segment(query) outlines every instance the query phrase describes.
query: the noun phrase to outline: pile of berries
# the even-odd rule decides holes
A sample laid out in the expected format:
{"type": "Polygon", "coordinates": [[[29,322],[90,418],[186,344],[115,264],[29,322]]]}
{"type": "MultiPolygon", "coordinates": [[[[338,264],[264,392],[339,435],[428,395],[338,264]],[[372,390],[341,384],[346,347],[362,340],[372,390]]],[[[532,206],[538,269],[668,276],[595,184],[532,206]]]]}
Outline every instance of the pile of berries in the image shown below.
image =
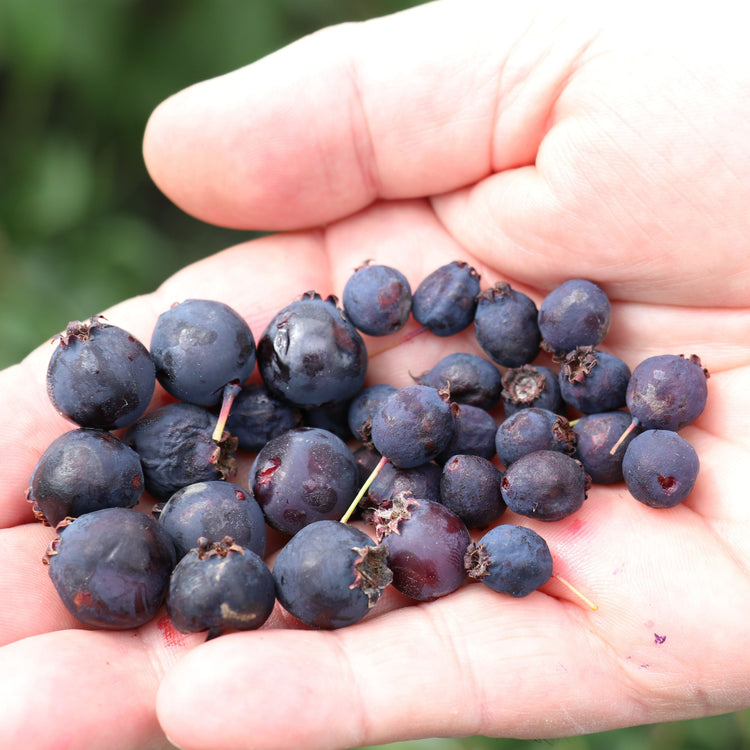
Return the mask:
{"type": "Polygon", "coordinates": [[[292,615],[310,627],[337,628],[357,622],[373,608],[387,585],[420,602],[446,596],[472,578],[513,597],[527,596],[553,577],[553,559],[545,539],[527,526],[498,522],[507,509],[519,516],[553,523],[581,508],[592,483],[624,483],[637,500],[656,509],[675,506],[691,492],[700,466],[695,450],[678,432],[697,418],[706,404],[708,374],[697,357],[667,354],[647,358],[631,371],[623,360],[598,348],[609,330],[612,306],[601,288],[589,280],[571,279],[550,292],[539,305],[504,282],[481,291],[479,274],[465,262],[455,261],[433,271],[413,293],[405,276],[392,267],[365,263],[348,280],[341,301],[308,291],[278,312],[257,341],[244,319],[220,300],[187,299],[158,318],[149,348],[102,317],[72,322],[58,338],[47,371],[48,394],[55,408],[77,426],[51,443],[34,468],[27,495],[37,517],[58,530],[43,559],[64,605],[85,625],[111,629],[132,628],[147,622],[164,604],[177,630],[215,635],[260,627],[278,602],[292,615]],[[399,331],[412,316],[428,334],[447,338],[472,326],[484,356],[460,351],[447,356],[404,388],[383,383],[365,384],[369,358],[361,333],[379,337],[399,331]],[[268,527],[286,538],[271,571],[264,560],[268,527]],[[235,483],[234,464],[239,451],[255,454],[246,487],[235,483]],[[165,406],[147,411],[157,383],[173,398],[165,406]],[[146,493],[157,502],[145,512],[135,507],[146,493]],[[371,534],[347,522],[356,514],[371,534]],[[542,351],[549,353],[549,366],[536,364],[542,351]]]}

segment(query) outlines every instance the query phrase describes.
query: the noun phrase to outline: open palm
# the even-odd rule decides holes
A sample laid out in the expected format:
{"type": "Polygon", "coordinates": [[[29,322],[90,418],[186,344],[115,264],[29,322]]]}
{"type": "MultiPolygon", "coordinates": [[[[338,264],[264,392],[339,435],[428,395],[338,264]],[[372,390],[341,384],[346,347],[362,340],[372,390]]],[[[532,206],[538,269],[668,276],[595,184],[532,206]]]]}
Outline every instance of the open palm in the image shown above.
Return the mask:
{"type": "MultiPolygon", "coordinates": [[[[344,748],[411,737],[473,734],[550,737],[729,711],[750,705],[749,658],[745,645],[750,605],[750,514],[743,472],[750,455],[750,263],[745,244],[750,233],[749,76],[739,29],[723,23],[721,36],[706,29],[703,14],[675,19],[651,6],[604,13],[596,4],[528,3],[446,0],[366,24],[325,30],[242,70],[184,91],[158,108],[146,131],[145,158],[157,184],[180,206],[202,219],[229,226],[284,231],[212,256],[178,273],[152,295],[122,303],[105,314],[147,343],[157,315],[173,302],[192,296],[221,298],[246,317],[257,337],[276,310],[307,289],[339,295],[353,269],[367,259],[400,267],[414,286],[431,270],[454,259],[465,259],[481,274],[483,288],[503,279],[538,301],[567,277],[586,277],[600,284],[613,300],[613,324],[604,346],[633,365],[652,353],[698,354],[710,373],[707,410],[684,434],[700,453],[701,473],[689,500],[668,511],[654,511],[632,500],[623,485],[593,488],[580,512],[562,522],[530,524],[550,542],[557,572],[576,583],[600,608],[591,612],[555,580],[519,601],[472,583],[439,601],[414,605],[391,591],[363,623],[330,633],[298,629],[279,611],[261,631],[229,635],[210,641],[177,633],[163,615],[137,631],[105,632],[80,629],[60,604],[40,559],[54,532],[33,521],[24,493],[33,465],[53,438],[71,427],[49,406],[44,383],[49,344],[2,374],[2,570],[0,736],[3,747],[161,748],[166,734],[185,748],[344,748]]],[[[449,351],[481,351],[469,332],[447,339],[425,335],[372,357],[367,381],[405,385],[449,351]]]]}

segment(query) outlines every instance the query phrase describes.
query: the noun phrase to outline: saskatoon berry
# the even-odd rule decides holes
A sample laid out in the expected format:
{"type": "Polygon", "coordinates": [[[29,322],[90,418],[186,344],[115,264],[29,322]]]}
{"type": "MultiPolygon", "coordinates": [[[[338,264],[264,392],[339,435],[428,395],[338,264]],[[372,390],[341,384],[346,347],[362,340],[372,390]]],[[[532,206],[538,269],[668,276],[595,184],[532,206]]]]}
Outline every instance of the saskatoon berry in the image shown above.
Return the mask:
{"type": "Polygon", "coordinates": [[[443,467],[440,484],[440,502],[452,511],[471,529],[487,527],[501,516],[506,508],[501,491],[502,472],[495,467],[488,459],[474,455],[454,455],[443,467]]]}
{"type": "Polygon", "coordinates": [[[561,415],[565,415],[565,406],[561,396],[558,375],[548,368],[541,365],[523,365],[517,368],[508,369],[502,376],[502,390],[501,397],[506,417],[510,417],[521,409],[534,407],[548,410],[561,415]]]}
{"type": "Polygon", "coordinates": [[[35,516],[54,527],[66,517],[75,517],[106,507],[134,507],[144,490],[144,477],[139,457],[134,451],[109,432],[90,428],[79,428],[65,433],[53,441],[44,452],[34,468],[26,496],[33,504],[35,516]]]}
{"type": "Polygon", "coordinates": [[[540,349],[541,335],[537,321],[538,311],[534,302],[526,295],[513,289],[506,283],[500,282],[490,289],[483,291],[479,296],[474,320],[476,339],[482,348],[494,361],[503,366],[514,368],[530,363],[537,355],[540,349]]]}
{"type": "Polygon", "coordinates": [[[258,366],[263,379],[271,394],[301,407],[311,407],[350,399],[357,395],[363,386],[367,368],[367,354],[364,341],[355,327],[337,306],[335,296],[324,299],[317,293],[308,292],[282,310],[270,321],[258,344],[258,366]]]}
{"type": "Polygon", "coordinates": [[[171,575],[166,603],[168,613],[177,630],[184,633],[208,632],[209,639],[231,630],[255,630],[266,622],[273,610],[276,597],[274,581],[270,571],[261,557],[237,544],[229,536],[220,541],[212,543],[204,538],[180,560],[171,575]]]}
{"type": "Polygon", "coordinates": [[[459,454],[471,454],[490,459],[495,455],[495,439],[498,426],[491,414],[483,409],[469,405],[463,405],[456,412],[455,416],[453,437],[447,446],[435,459],[437,463],[443,464],[452,456],[459,454]]]}
{"type": "Polygon", "coordinates": [[[456,590],[465,580],[464,558],[470,541],[470,536],[466,526],[456,514],[440,503],[415,498],[409,493],[402,493],[394,497],[390,505],[375,510],[376,538],[384,544],[388,551],[388,564],[393,573],[393,586],[402,594],[420,601],[430,601],[456,590]]]}
{"type": "Polygon", "coordinates": [[[598,484],[611,484],[623,481],[622,462],[625,449],[636,433],[630,431],[614,453],[610,451],[632,422],[628,413],[624,411],[613,411],[596,414],[586,415],[577,420],[573,428],[576,435],[576,450],[573,456],[581,462],[592,482],[598,484]]]}
{"type": "Polygon", "coordinates": [[[576,436],[567,419],[548,410],[536,408],[521,409],[501,422],[496,432],[495,445],[497,454],[503,464],[507,467],[526,454],[540,450],[551,450],[572,454],[575,449],[576,436]]]}
{"type": "Polygon", "coordinates": [[[563,283],[549,293],[542,302],[539,309],[538,322],[545,348],[558,356],[562,356],[580,346],[597,346],[605,337],[609,329],[611,318],[611,306],[608,298],[602,289],[592,282],[584,279],[572,279],[563,283]]]}
{"type": "Polygon", "coordinates": [[[578,411],[587,414],[611,411],[626,406],[626,392],[630,375],[630,369],[624,361],[615,355],[597,350],[592,346],[578,347],[563,358],[559,377],[560,392],[564,401],[578,411]]]}
{"type": "Polygon", "coordinates": [[[286,610],[299,620],[311,627],[331,629],[354,624],[360,620],[375,606],[383,590],[391,581],[392,575],[386,563],[386,549],[381,545],[377,545],[362,531],[337,521],[323,520],[309,524],[292,537],[280,551],[273,567],[273,575],[276,585],[277,597],[286,610]]]}
{"type": "Polygon", "coordinates": [[[436,501],[440,501],[440,479],[443,471],[438,464],[430,462],[411,468],[397,468],[389,462],[384,465],[375,479],[368,488],[367,495],[367,503],[377,506],[383,505],[390,500],[397,494],[403,492],[410,492],[417,497],[436,501]]]}
{"type": "Polygon", "coordinates": [[[51,357],[46,374],[47,389],[50,400],[57,411],[80,426],[111,430],[125,427],[136,421],[147,409],[155,388],[155,368],[149,353],[143,344],[123,329],[107,324],[100,315],[86,322],[72,321],[58,338],[58,344],[51,357]]]}
{"type": "Polygon", "coordinates": [[[699,471],[699,460],[695,449],[679,434],[670,430],[647,430],[632,439],[625,452],[622,464],[622,470],[626,485],[630,493],[639,501],[653,508],[667,508],[675,506],[684,500],[692,490],[699,471]]]}
{"type": "Polygon", "coordinates": [[[446,337],[456,334],[472,324],[476,308],[476,298],[480,291],[480,277],[472,267],[463,261],[454,261],[439,268],[428,275],[419,285],[413,294],[412,313],[416,320],[436,335],[446,337]]]}
{"type": "Polygon", "coordinates": [[[380,383],[366,387],[350,402],[347,415],[348,424],[351,432],[356,438],[366,443],[369,443],[373,415],[380,406],[384,399],[396,391],[396,387],[389,384],[380,383]]]}
{"type": "Polygon", "coordinates": [[[356,495],[359,484],[357,463],[350,449],[338,436],[319,428],[301,427],[286,432],[268,442],[258,454],[250,474],[251,490],[261,507],[269,525],[280,532],[292,535],[313,521],[338,519],[344,514],[356,495]]]}
{"type": "Polygon", "coordinates": [[[343,400],[320,406],[301,409],[302,417],[302,426],[313,427],[323,429],[334,434],[342,440],[348,441],[354,437],[349,427],[348,416],[351,400],[343,400]]]}
{"type": "Polygon", "coordinates": [[[357,269],[348,280],[343,290],[342,303],[346,315],[360,331],[373,336],[383,336],[400,330],[409,318],[412,302],[411,288],[407,279],[401,272],[391,266],[371,264],[368,262],[357,269]]]}
{"type": "Polygon", "coordinates": [[[225,386],[232,381],[242,384],[248,379],[255,366],[255,343],[252,332],[243,318],[229,306],[216,300],[189,299],[173,306],[158,317],[150,343],[151,354],[156,367],[156,378],[169,394],[183,401],[204,406],[213,406],[221,402],[225,386]]]}
{"type": "Polygon", "coordinates": [[[170,575],[176,561],[173,545],[169,537],[153,518],[134,509],[120,508],[107,508],[82,515],[77,519],[62,522],[58,527],[58,536],[50,545],[44,559],[49,568],[50,577],[66,608],[83,624],[108,629],[125,629],[137,627],[149,621],[164,602],[168,588],[170,575]]]}
{"type": "Polygon", "coordinates": [[[437,457],[449,444],[454,432],[456,407],[449,402],[446,394],[428,386],[410,385],[399,389],[385,399],[373,416],[371,435],[372,442],[380,454],[387,457],[397,468],[408,468],[418,466],[437,457]]]}
{"type": "Polygon", "coordinates": [[[480,539],[478,543],[472,543],[467,551],[466,562],[469,577],[479,580],[493,590],[516,597],[524,597],[536,590],[551,578],[553,569],[553,559],[546,541],[530,528],[514,525],[501,525],[492,529],[480,539]]]}
{"type": "Polygon", "coordinates": [[[165,504],[156,507],[155,511],[159,522],[172,539],[178,558],[182,557],[191,549],[196,547],[200,538],[206,539],[207,543],[217,543],[230,536],[240,546],[262,557],[265,553],[266,539],[265,521],[261,508],[248,490],[228,481],[209,481],[191,484],[175,492],[165,504]]]}
{"type": "Polygon", "coordinates": [[[551,450],[541,450],[524,455],[510,465],[504,475],[501,486],[504,500],[510,510],[521,515],[544,521],[556,521],[568,516],[580,508],[584,501],[590,484],[590,480],[579,461],[566,454],[551,450]]]}

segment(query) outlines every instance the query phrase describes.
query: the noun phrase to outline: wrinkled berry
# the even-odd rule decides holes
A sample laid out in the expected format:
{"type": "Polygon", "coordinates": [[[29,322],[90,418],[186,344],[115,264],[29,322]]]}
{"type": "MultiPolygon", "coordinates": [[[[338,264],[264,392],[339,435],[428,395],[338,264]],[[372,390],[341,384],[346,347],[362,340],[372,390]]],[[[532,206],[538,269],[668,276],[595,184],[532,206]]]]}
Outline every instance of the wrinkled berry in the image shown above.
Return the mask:
{"type": "Polygon", "coordinates": [[[625,406],[627,385],[631,374],[628,365],[620,358],[607,352],[598,351],[593,346],[578,347],[566,355],[562,362],[559,377],[560,392],[564,401],[575,409],[585,414],[599,413],[615,410],[625,406]]]}

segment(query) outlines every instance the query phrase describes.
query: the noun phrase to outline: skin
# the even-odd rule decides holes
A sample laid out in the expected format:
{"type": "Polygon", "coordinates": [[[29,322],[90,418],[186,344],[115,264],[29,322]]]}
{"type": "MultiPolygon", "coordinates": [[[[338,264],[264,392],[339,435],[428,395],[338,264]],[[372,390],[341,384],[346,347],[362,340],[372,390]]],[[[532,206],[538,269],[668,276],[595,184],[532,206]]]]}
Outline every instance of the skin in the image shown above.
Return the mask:
{"type": "MultiPolygon", "coordinates": [[[[204,639],[177,633],[162,616],[137,631],[95,632],[80,629],[59,603],[39,559],[54,531],[33,522],[24,494],[31,470],[50,440],[71,427],[48,405],[44,384],[49,343],[0,375],[3,456],[0,621],[0,747],[148,749],[167,747],[165,734],[185,748],[343,748],[422,736],[483,734],[543,738],[728,712],[750,706],[750,656],[746,647],[750,594],[750,517],[744,472],[749,458],[750,220],[750,85],[743,29],[728,4],[527,2],[445,0],[373,22],[324,30],[250,66],[179,93],[157,108],[146,129],[144,157],[155,182],[179,207],[208,222],[282,232],[228,250],[181,271],[153,294],[123,303],[105,314],[146,342],[159,312],[186,296],[218,297],[245,315],[257,337],[278,308],[308,288],[340,295],[348,275],[365,259],[397,266],[414,285],[433,269],[456,258],[468,261],[481,273],[483,289],[502,279],[539,302],[552,287],[575,275],[599,282],[613,301],[613,324],[604,346],[632,366],[653,353],[697,353],[711,373],[707,410],[683,434],[698,450],[702,469],[691,497],[671,511],[652,510],[631,499],[622,485],[594,487],[579,513],[557,524],[526,523],[548,539],[557,570],[600,606],[592,612],[556,579],[518,601],[474,583],[435,603],[412,605],[391,591],[359,625],[332,632],[301,630],[278,610],[261,631],[204,639]]],[[[469,333],[448,340],[422,336],[372,357],[369,381],[404,385],[450,351],[478,351],[469,333]]]]}

